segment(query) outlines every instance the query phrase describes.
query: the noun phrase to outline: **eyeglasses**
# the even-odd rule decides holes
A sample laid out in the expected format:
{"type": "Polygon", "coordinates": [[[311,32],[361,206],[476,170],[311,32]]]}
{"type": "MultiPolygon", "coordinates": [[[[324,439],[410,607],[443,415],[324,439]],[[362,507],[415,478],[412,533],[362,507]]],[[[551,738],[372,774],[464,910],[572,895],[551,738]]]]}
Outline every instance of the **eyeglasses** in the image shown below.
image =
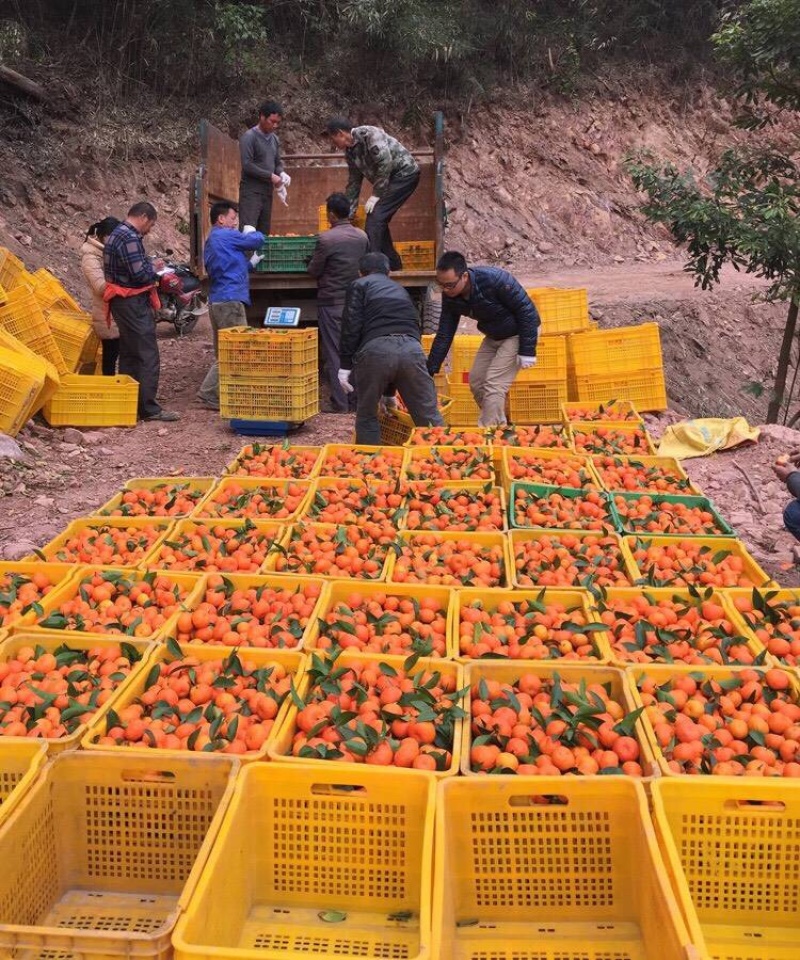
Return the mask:
{"type": "Polygon", "coordinates": [[[449,282],[444,283],[437,280],[437,285],[443,290],[454,290],[461,284],[463,280],[465,275],[461,274],[456,280],[449,282]]]}

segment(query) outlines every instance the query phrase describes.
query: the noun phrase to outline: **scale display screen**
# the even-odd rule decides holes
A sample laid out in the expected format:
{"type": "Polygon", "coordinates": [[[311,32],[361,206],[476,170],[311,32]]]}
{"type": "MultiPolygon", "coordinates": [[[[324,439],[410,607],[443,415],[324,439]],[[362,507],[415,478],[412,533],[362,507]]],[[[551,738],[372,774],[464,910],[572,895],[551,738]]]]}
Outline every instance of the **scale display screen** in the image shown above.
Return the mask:
{"type": "Polygon", "coordinates": [[[271,307],[267,309],[264,321],[264,326],[271,327],[297,327],[300,319],[300,307],[271,307]]]}

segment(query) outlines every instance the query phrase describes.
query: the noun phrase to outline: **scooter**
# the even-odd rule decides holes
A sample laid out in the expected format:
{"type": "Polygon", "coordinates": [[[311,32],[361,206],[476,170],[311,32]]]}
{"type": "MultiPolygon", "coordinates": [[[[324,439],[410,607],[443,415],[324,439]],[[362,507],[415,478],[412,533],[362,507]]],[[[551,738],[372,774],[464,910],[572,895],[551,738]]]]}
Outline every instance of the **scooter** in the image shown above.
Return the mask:
{"type": "Polygon", "coordinates": [[[156,321],[172,323],[179,337],[192,332],[200,317],[207,309],[207,301],[203,295],[201,281],[191,270],[187,264],[168,259],[174,251],[167,249],[163,257],[153,256],[154,260],[162,260],[164,268],[160,275],[157,290],[162,305],[156,314],[156,321]]]}

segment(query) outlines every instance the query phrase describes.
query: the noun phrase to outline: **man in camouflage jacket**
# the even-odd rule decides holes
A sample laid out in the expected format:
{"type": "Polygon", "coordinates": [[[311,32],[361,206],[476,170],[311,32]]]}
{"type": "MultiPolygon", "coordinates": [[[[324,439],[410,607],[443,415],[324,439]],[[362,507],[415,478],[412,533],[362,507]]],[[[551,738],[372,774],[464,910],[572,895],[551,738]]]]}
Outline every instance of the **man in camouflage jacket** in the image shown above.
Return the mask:
{"type": "Polygon", "coordinates": [[[363,179],[367,179],[372,185],[372,194],[364,204],[367,216],[365,229],[370,242],[370,251],[383,253],[388,257],[391,271],[402,270],[402,261],[393,244],[389,224],[393,216],[415,191],[419,183],[420,173],[417,162],[406,148],[382,129],[374,126],[353,126],[349,119],[333,118],[327,123],[326,132],[334,146],[344,151],[349,170],[349,178],[345,191],[354,212],[356,207],[363,179]]]}

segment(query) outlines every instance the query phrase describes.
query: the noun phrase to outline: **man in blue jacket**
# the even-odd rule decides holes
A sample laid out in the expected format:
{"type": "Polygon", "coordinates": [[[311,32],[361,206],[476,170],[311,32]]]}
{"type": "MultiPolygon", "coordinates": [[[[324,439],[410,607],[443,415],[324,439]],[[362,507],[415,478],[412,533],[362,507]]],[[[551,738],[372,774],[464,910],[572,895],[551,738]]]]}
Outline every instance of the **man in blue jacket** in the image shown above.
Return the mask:
{"type": "Polygon", "coordinates": [[[450,348],[461,317],[466,316],[476,319],[478,330],[485,335],[469,374],[469,385],[480,410],[479,425],[487,427],[506,424],[505,404],[507,395],[519,369],[528,369],[536,364],[536,348],[540,321],[536,308],[516,279],[503,269],[489,267],[469,267],[462,253],[448,250],[439,260],[436,269],[437,282],[443,293],[443,304],[438,331],[429,354],[428,369],[433,376],[438,372],[450,348]]]}
{"type": "Polygon", "coordinates": [[[221,329],[247,325],[246,306],[250,305],[249,276],[251,255],[262,247],[265,239],[263,234],[254,230],[244,234],[238,231],[238,205],[227,201],[220,201],[212,205],[210,212],[212,227],[204,246],[204,265],[210,281],[209,292],[209,315],[213,336],[215,359],[197,393],[197,398],[210,409],[219,409],[218,333],[221,329]]]}

